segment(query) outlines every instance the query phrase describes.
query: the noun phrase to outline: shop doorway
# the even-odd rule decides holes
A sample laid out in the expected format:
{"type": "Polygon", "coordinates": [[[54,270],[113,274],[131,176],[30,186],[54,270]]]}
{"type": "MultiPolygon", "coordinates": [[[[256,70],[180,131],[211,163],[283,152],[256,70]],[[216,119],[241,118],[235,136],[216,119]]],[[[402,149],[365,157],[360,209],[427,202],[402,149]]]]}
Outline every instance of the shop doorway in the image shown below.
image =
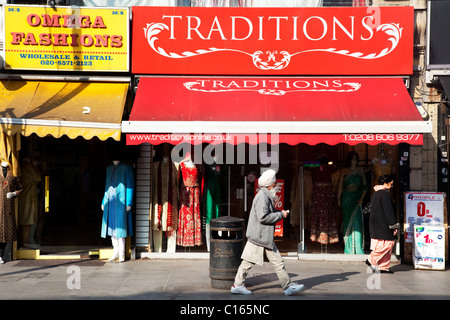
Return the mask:
{"type": "MultiPolygon", "coordinates": [[[[97,138],[86,140],[81,137],[70,139],[65,136],[56,139],[50,136],[43,138],[33,135],[22,139],[21,160],[27,159],[31,161],[40,173],[41,179],[38,185],[38,206],[39,210],[36,224],[31,228],[30,243],[26,244],[21,231],[23,227],[19,225],[19,248],[23,247],[35,249],[39,249],[41,255],[52,254],[77,255],[94,258],[98,254],[98,250],[111,247],[111,241],[100,237],[102,214],[101,206],[104,190],[106,167],[112,163],[110,154],[122,148],[122,144],[111,139],[102,141],[97,138]],[[45,191],[47,187],[48,192],[47,197],[45,191]]],[[[132,162],[135,156],[132,152],[121,152],[124,156],[123,161],[132,162]]]]}

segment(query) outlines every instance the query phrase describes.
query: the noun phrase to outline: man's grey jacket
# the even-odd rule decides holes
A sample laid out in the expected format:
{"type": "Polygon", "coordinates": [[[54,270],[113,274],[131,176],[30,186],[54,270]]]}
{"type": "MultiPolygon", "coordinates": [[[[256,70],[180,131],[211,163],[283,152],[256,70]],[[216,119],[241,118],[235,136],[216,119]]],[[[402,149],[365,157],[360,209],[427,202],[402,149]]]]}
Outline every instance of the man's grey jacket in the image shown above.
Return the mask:
{"type": "Polygon", "coordinates": [[[250,212],[246,235],[249,241],[256,245],[264,247],[271,250],[275,247],[274,238],[275,224],[283,218],[282,212],[275,209],[274,203],[275,197],[268,189],[262,187],[253,200],[252,207],[250,212]]]}

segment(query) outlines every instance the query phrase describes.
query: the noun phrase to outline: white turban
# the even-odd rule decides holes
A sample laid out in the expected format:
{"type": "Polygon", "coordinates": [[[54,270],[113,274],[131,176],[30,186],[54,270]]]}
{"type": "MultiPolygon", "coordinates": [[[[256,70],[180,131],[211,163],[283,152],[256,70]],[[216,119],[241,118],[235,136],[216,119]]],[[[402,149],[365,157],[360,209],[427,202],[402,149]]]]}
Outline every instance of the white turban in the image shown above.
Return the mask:
{"type": "Polygon", "coordinates": [[[275,178],[276,173],[273,169],[269,169],[262,174],[258,180],[258,183],[260,187],[268,187],[273,184],[276,180],[276,176],[275,178]]]}

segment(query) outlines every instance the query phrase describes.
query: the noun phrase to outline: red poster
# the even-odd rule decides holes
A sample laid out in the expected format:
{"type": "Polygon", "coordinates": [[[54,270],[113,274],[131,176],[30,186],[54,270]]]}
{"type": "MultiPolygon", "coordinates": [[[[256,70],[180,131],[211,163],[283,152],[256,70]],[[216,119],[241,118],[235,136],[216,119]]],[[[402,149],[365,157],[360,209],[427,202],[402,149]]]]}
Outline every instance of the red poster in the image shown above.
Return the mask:
{"type": "Polygon", "coordinates": [[[137,6],[132,8],[133,19],[132,72],[136,74],[259,75],[397,75],[413,74],[413,35],[414,7],[364,7],[274,8],[209,8],[187,7],[143,7],[137,6]]]}
{"type": "MultiPolygon", "coordinates": [[[[284,179],[277,179],[276,182],[277,182],[276,187],[275,210],[283,210],[284,206],[284,191],[285,187],[284,183],[284,179]]],[[[276,223],[274,236],[279,237],[283,237],[283,223],[284,219],[282,219],[276,223]]],[[[256,179],[255,184],[255,195],[257,194],[260,189],[260,188],[258,184],[258,179],[256,179]]]]}

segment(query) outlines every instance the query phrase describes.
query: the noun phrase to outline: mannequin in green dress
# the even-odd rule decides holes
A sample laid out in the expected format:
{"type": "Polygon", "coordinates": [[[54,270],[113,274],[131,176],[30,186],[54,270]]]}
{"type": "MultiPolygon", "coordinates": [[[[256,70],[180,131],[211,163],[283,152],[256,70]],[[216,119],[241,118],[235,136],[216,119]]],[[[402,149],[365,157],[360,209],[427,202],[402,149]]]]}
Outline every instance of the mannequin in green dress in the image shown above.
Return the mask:
{"type": "Polygon", "coordinates": [[[342,207],[343,218],[343,222],[341,231],[344,237],[345,251],[346,254],[364,254],[364,227],[361,206],[368,187],[364,173],[362,169],[357,167],[359,156],[355,151],[350,151],[347,157],[346,167],[342,171],[340,179],[338,197],[338,205],[342,207]]]}
{"type": "Polygon", "coordinates": [[[222,201],[221,199],[223,190],[222,189],[223,180],[224,172],[223,173],[224,167],[214,162],[213,164],[205,166],[205,185],[204,202],[205,222],[207,250],[209,251],[210,239],[209,240],[210,231],[209,227],[210,225],[210,221],[221,216],[221,205],[222,201]]]}

